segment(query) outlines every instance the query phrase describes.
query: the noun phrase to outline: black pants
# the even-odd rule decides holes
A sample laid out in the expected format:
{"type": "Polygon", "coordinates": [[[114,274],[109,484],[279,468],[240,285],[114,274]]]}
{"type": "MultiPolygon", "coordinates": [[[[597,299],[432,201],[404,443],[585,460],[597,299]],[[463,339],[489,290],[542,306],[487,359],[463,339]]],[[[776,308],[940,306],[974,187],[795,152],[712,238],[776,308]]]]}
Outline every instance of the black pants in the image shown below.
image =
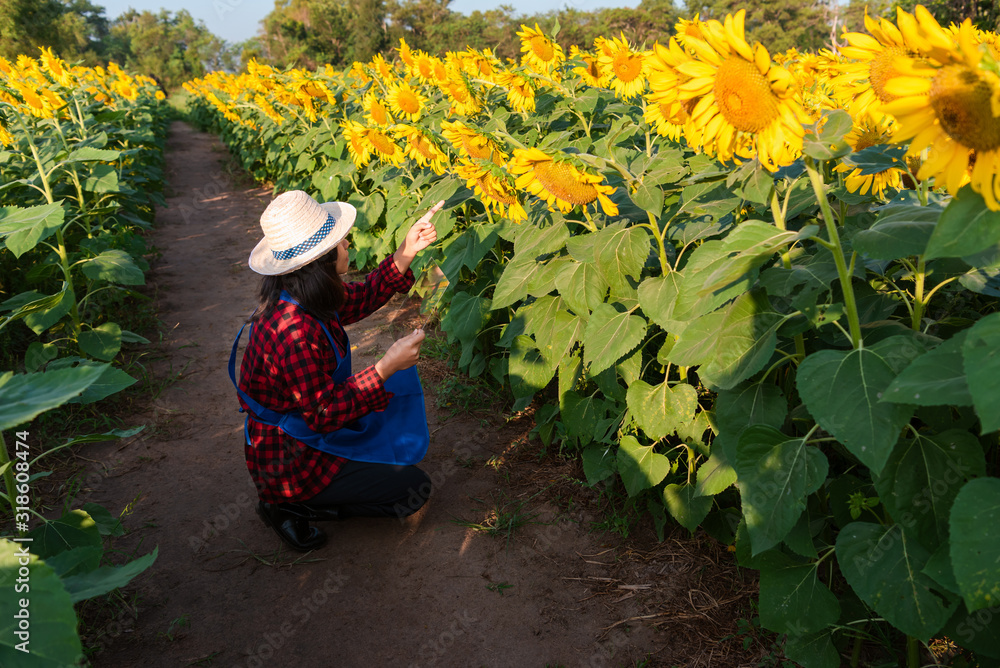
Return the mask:
{"type": "Polygon", "coordinates": [[[329,486],[303,504],[318,508],[339,507],[341,517],[393,517],[402,518],[414,513],[423,506],[430,494],[431,482],[427,474],[415,466],[404,466],[346,461],[329,486]]]}

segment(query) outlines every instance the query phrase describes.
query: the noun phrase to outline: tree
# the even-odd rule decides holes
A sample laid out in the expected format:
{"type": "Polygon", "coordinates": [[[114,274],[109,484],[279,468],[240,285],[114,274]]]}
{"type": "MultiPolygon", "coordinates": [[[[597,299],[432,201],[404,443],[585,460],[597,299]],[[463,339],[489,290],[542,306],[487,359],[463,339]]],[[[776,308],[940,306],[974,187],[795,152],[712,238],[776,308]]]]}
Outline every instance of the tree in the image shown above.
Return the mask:
{"type": "Polygon", "coordinates": [[[746,9],[745,27],[748,41],[760,41],[772,54],[794,47],[800,50],[815,51],[831,44],[831,7],[821,0],[687,0],[687,9],[692,14],[698,13],[701,19],[712,19],[723,20],[726,14],[734,14],[740,9],[746,9]]]}
{"type": "Polygon", "coordinates": [[[20,54],[37,56],[40,47],[51,47],[57,55],[71,62],[80,60],[89,65],[97,64],[103,55],[103,41],[108,33],[108,22],[104,15],[104,8],[94,5],[88,0],[3,0],[0,4],[0,57],[13,58],[20,54]]]}

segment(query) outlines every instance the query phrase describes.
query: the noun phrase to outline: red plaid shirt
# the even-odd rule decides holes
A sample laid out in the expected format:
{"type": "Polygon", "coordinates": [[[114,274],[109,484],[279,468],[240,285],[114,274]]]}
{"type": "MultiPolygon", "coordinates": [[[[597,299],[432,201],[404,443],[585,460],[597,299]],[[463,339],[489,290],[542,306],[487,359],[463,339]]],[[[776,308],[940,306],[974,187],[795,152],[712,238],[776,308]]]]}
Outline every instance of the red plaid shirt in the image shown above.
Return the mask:
{"type": "MultiPolygon", "coordinates": [[[[313,431],[323,432],[335,430],[371,412],[385,410],[390,397],[373,365],[337,385],[330,380],[337,366],[335,355],[319,322],[294,304],[282,302],[270,314],[254,324],[241,365],[239,387],[263,406],[281,413],[298,410],[313,431]]],[[[245,448],[247,466],[261,499],[266,502],[307,501],[329,485],[346,460],[312,448],[284,434],[276,427],[260,424],[251,418],[248,424],[250,443],[245,448]]],[[[341,356],[346,355],[348,338],[342,326],[361,320],[385,304],[394,293],[408,291],[414,281],[412,270],[401,276],[390,255],[363,282],[345,283],[346,301],[339,313],[340,321],[325,322],[338,346],[341,356]]],[[[241,398],[241,407],[248,408],[241,398]]]]}

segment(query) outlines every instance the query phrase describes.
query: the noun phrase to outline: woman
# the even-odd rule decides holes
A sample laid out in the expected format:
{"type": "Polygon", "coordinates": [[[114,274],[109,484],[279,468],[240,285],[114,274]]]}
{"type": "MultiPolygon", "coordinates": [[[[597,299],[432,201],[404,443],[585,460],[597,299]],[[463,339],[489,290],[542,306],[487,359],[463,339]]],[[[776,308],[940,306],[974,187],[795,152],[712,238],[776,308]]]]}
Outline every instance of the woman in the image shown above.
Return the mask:
{"type": "Polygon", "coordinates": [[[251,320],[251,332],[242,363],[238,387],[242,409],[249,413],[245,433],[246,463],[259,493],[258,514],[290,547],[303,552],[323,546],[327,535],[309,522],[358,516],[403,517],[421,508],[430,493],[430,478],[416,466],[365,463],[328,454],[291,437],[256,413],[299,413],[310,430],[326,434],[340,429],[373,411],[385,411],[392,395],[383,385],[391,375],[415,365],[425,333],[419,329],[396,341],[376,364],[351,375],[349,370],[334,378],[340,359],[350,361],[350,344],[343,326],[362,319],[385,304],[397,292],[407,292],[415,280],[409,267],[416,254],[437,240],[436,230],[429,219],[445,204],[442,200],[410,228],[402,245],[361,282],[344,284],[339,276],[349,269],[347,234],[355,220],[355,207],[345,203],[319,203],[302,191],[291,191],[274,198],[259,220],[265,236],[250,255],[249,268],[261,275],[260,304],[251,320]]]}

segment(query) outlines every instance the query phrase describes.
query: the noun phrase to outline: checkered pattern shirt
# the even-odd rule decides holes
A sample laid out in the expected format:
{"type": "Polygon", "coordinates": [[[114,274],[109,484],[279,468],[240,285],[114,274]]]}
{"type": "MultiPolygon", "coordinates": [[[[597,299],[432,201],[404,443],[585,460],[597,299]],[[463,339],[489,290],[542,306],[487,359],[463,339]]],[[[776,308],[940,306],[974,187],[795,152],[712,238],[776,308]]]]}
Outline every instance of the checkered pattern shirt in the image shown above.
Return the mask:
{"type": "MultiPolygon", "coordinates": [[[[373,365],[351,376],[342,384],[332,383],[331,378],[336,368],[336,357],[318,321],[293,304],[281,301],[277,308],[254,324],[241,365],[239,387],[263,406],[281,413],[298,410],[313,431],[324,432],[335,430],[371,412],[385,410],[391,395],[385,388],[373,365]]],[[[248,425],[250,443],[245,446],[246,463],[261,500],[267,502],[306,501],[329,485],[346,460],[312,448],[282,433],[278,428],[256,422],[251,418],[248,425]]],[[[391,255],[361,282],[345,283],[346,301],[339,313],[340,321],[326,322],[342,357],[347,353],[348,337],[342,326],[361,320],[385,304],[395,293],[408,291],[414,281],[412,270],[400,275],[391,255]]],[[[248,408],[241,398],[241,407],[248,408]]]]}

